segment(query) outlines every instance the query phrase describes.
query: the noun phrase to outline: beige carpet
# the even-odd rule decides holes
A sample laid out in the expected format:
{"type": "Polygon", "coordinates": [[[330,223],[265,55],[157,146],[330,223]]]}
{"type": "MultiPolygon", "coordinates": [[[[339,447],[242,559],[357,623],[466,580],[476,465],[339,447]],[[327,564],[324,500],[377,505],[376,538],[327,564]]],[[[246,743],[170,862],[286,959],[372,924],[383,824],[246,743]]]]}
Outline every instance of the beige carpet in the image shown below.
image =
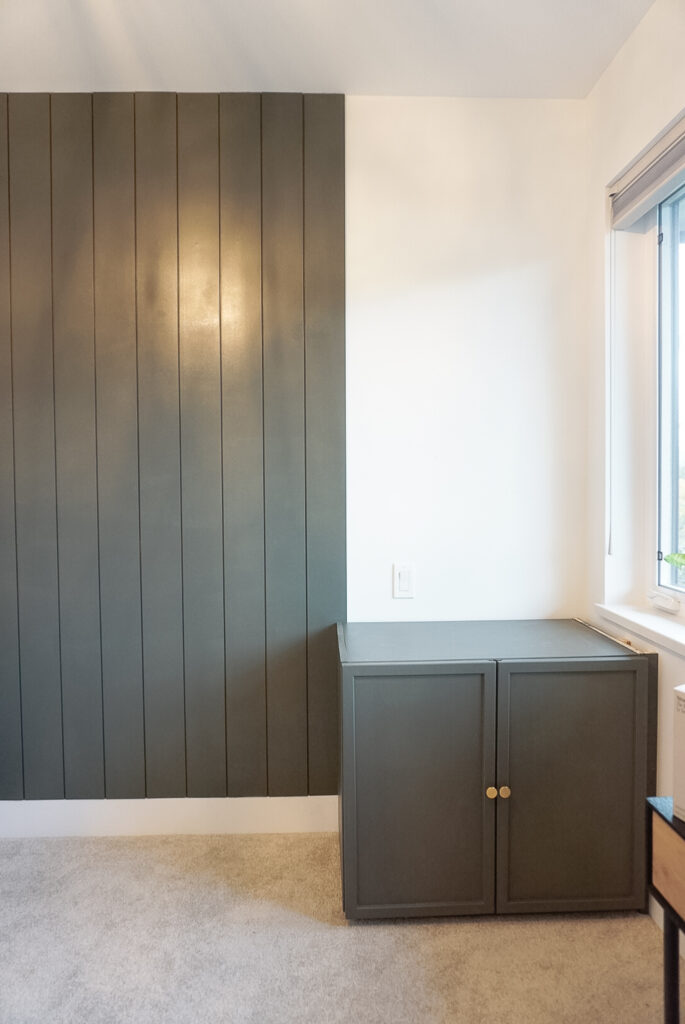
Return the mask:
{"type": "Polygon", "coordinates": [[[661,933],[646,915],[582,915],[348,924],[341,912],[337,837],[329,834],[302,836],[178,837],[123,839],[0,840],[0,1021],[4,1024],[269,1024],[277,1022],[412,1024],[572,1024],[647,1024],[661,1020],[661,933]]]}

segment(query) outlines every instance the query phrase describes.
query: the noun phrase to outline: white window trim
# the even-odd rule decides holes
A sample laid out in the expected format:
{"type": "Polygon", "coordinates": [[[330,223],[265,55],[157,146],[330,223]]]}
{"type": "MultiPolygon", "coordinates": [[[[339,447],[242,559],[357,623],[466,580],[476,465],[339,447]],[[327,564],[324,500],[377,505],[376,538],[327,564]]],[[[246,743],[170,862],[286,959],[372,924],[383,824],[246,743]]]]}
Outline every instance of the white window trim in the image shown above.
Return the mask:
{"type": "Polygon", "coordinates": [[[667,166],[676,140],[681,146],[685,135],[685,118],[679,117],[607,188],[608,229],[610,241],[608,255],[607,299],[606,480],[607,533],[605,549],[604,601],[595,605],[596,613],[613,625],[625,628],[646,640],[664,647],[681,656],[685,656],[685,593],[657,583],[656,558],[658,539],[658,260],[656,219],[651,212],[651,225],[646,231],[639,221],[685,182],[685,165],[671,166],[669,176],[639,194],[640,178],[649,168],[659,164],[667,166]],[[613,555],[613,532],[620,514],[617,502],[615,471],[618,445],[629,443],[627,437],[619,438],[615,420],[617,345],[615,294],[616,272],[614,243],[616,230],[634,230],[643,234],[645,244],[653,254],[652,295],[646,300],[651,308],[650,316],[653,326],[653,342],[650,347],[648,380],[641,401],[645,416],[645,426],[640,435],[642,478],[638,492],[644,496],[644,507],[632,509],[628,519],[635,518],[631,547],[633,554],[631,596],[626,593],[623,600],[609,592],[616,572],[609,565],[613,555]],[[650,595],[674,597],[681,602],[677,614],[662,611],[650,603],[650,595]],[[616,217],[613,207],[617,197],[628,188],[638,195],[628,211],[616,217]]]}
{"type": "Polygon", "coordinates": [[[628,605],[596,603],[594,608],[600,617],[611,624],[628,630],[648,643],[654,644],[685,658],[685,624],[676,617],[657,612],[628,605]]]}

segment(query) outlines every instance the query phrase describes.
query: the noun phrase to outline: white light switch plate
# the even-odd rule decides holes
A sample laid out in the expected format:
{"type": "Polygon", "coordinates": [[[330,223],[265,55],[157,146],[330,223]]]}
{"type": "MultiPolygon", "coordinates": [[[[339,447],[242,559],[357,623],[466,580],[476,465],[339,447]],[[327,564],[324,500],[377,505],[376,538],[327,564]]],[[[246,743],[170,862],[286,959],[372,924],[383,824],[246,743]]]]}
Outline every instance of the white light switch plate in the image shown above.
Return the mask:
{"type": "Polygon", "coordinates": [[[392,597],[398,599],[414,598],[414,570],[413,565],[406,563],[395,563],[393,566],[393,586],[392,597]]]}

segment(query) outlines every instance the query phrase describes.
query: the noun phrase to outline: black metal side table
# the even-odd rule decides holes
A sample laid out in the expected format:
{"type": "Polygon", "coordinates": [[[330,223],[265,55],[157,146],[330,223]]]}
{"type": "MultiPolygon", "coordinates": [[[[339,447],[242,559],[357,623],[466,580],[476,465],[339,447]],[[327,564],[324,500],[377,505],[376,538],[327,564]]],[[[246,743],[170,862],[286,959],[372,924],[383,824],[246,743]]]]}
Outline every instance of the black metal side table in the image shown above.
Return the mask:
{"type": "Polygon", "coordinates": [[[651,893],[664,909],[663,945],[664,953],[664,1024],[678,1024],[680,1018],[679,1011],[679,931],[685,929],[685,823],[673,815],[673,799],[668,797],[649,797],[648,802],[649,876],[651,893]]]}

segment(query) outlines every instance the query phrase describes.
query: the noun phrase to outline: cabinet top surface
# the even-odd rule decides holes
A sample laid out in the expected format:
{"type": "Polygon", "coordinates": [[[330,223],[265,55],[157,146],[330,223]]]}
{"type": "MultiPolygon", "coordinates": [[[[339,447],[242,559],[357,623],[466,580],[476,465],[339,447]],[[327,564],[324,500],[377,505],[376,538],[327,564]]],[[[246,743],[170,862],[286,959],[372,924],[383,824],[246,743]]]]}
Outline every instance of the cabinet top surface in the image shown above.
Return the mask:
{"type": "Polygon", "coordinates": [[[514,659],[522,660],[602,657],[613,658],[630,657],[636,653],[577,620],[565,619],[539,620],[492,620],[417,622],[347,623],[338,626],[340,658],[343,663],[505,660],[514,659]]]}

